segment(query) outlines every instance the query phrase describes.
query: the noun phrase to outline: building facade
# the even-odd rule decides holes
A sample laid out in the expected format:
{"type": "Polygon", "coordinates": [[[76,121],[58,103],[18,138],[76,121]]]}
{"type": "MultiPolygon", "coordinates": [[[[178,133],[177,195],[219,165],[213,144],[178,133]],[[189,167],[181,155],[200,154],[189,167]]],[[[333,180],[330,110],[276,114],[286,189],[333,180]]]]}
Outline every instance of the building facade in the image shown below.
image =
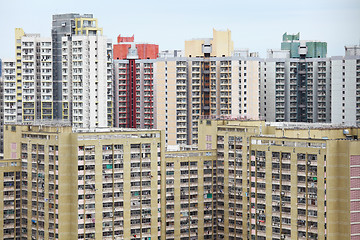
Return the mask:
{"type": "Polygon", "coordinates": [[[158,130],[112,129],[73,129],[69,126],[5,125],[5,159],[0,162],[3,183],[0,187],[3,200],[0,204],[0,218],[4,227],[0,232],[0,238],[13,239],[17,237],[43,239],[142,239],[147,238],[180,239],[356,239],[360,233],[358,218],[360,153],[358,140],[359,128],[323,124],[319,125],[306,123],[268,123],[258,120],[244,121],[199,119],[199,150],[165,152],[165,135],[158,130]]]}
{"type": "Polygon", "coordinates": [[[114,74],[115,76],[114,97],[115,117],[114,122],[117,127],[137,128],[150,129],[154,128],[154,70],[154,60],[147,60],[130,59],[126,60],[114,60],[114,74]]]}
{"type": "Polygon", "coordinates": [[[119,34],[118,39],[118,44],[113,45],[114,59],[113,63],[114,79],[114,123],[116,127],[152,129],[155,125],[154,107],[154,64],[159,52],[159,46],[155,44],[134,44],[134,35],[131,37],[122,37],[119,34]]]}
{"type": "MultiPolygon", "coordinates": [[[[127,54],[126,59],[120,60],[114,60],[113,64],[114,78],[114,114],[115,116],[114,123],[116,127],[135,128],[151,129],[154,128],[154,64],[156,60],[146,59],[140,59],[138,53],[138,47],[133,44],[129,48],[124,50],[127,54]]],[[[118,55],[121,51],[118,48],[118,55]]]]}
{"type": "Polygon", "coordinates": [[[33,122],[37,120],[53,120],[53,96],[52,73],[52,42],[51,38],[44,38],[37,34],[27,34],[20,28],[16,28],[15,31],[16,60],[15,64],[16,68],[16,91],[17,113],[16,122],[33,122]]]}
{"type": "Polygon", "coordinates": [[[156,90],[155,103],[156,109],[155,120],[157,128],[165,130],[166,141],[170,145],[193,145],[198,143],[198,119],[202,116],[207,116],[212,118],[231,117],[258,119],[259,115],[259,83],[258,79],[259,73],[259,59],[254,57],[225,57],[215,58],[208,59],[200,58],[159,58],[156,63],[155,70],[155,84],[156,90]]]}
{"type": "Polygon", "coordinates": [[[259,91],[260,89],[260,116],[268,121],[291,122],[331,122],[331,61],[328,59],[305,59],[303,60],[291,58],[273,58],[271,56],[261,62],[259,91]]]}
{"type": "Polygon", "coordinates": [[[216,231],[215,227],[217,223],[213,221],[213,217],[216,213],[217,205],[217,188],[216,181],[212,181],[217,177],[212,168],[216,165],[216,150],[205,150],[203,151],[179,151],[167,152],[165,155],[165,164],[163,172],[166,180],[161,189],[164,193],[161,200],[162,206],[162,217],[167,220],[162,225],[161,239],[212,239],[216,231]]]}
{"type": "Polygon", "coordinates": [[[14,239],[15,236],[21,236],[21,229],[20,225],[21,221],[21,202],[20,198],[21,194],[21,190],[20,190],[22,182],[21,177],[21,159],[8,159],[6,160],[2,159],[0,163],[0,180],[2,184],[0,186],[0,199],[2,199],[0,205],[1,209],[0,218],[3,226],[0,232],[0,237],[3,239],[14,239]]]}
{"type": "Polygon", "coordinates": [[[5,159],[15,159],[1,161],[0,178],[4,180],[1,186],[3,198],[0,216],[5,227],[0,233],[2,239],[24,238],[49,239],[130,239],[158,238],[160,234],[161,219],[160,190],[161,160],[164,155],[161,132],[157,130],[144,131],[120,129],[72,130],[71,126],[54,126],[31,125],[6,125],[5,130],[5,159]]]}
{"type": "Polygon", "coordinates": [[[62,92],[63,94],[62,87],[63,86],[62,79],[63,57],[62,53],[63,41],[63,37],[67,36],[70,41],[71,41],[72,36],[79,35],[83,35],[85,36],[90,35],[94,36],[98,35],[102,35],[102,28],[98,27],[97,19],[93,17],[93,14],[78,14],[71,13],[67,14],[57,14],[53,15],[52,24],[52,34],[53,54],[52,52],[53,60],[53,82],[54,90],[53,88],[54,102],[54,113],[55,119],[62,119],[63,113],[62,92]]]}
{"type": "Polygon", "coordinates": [[[201,142],[198,146],[200,150],[217,146],[217,162],[216,167],[217,183],[223,191],[217,192],[218,198],[218,205],[223,206],[217,216],[217,237],[227,239],[345,239],[356,238],[359,233],[357,220],[360,214],[355,210],[358,200],[356,184],[356,178],[358,151],[359,144],[357,140],[359,128],[349,128],[326,125],[293,124],[289,123],[277,124],[267,124],[261,121],[212,121],[204,119],[200,122],[201,142]]]}
{"type": "Polygon", "coordinates": [[[70,39],[67,37],[62,37],[62,118],[71,122],[74,127],[87,128],[113,126],[113,85],[112,62],[112,41],[101,35],[80,35],[74,36],[70,39]]]}
{"type": "Polygon", "coordinates": [[[305,58],[305,51],[302,58],[288,58],[288,51],[275,51],[269,50],[268,58],[260,60],[260,82],[259,86],[260,94],[260,117],[269,121],[288,122],[324,122],[338,124],[358,124],[360,119],[358,115],[360,104],[358,104],[359,96],[357,82],[359,81],[360,73],[359,61],[360,56],[350,48],[346,52],[344,57],[316,58],[305,58]]]}
{"type": "Polygon", "coordinates": [[[360,56],[359,52],[351,52],[349,48],[345,47],[346,51],[344,57],[332,57],[331,60],[331,121],[334,123],[346,123],[359,124],[360,122],[360,56]]]}

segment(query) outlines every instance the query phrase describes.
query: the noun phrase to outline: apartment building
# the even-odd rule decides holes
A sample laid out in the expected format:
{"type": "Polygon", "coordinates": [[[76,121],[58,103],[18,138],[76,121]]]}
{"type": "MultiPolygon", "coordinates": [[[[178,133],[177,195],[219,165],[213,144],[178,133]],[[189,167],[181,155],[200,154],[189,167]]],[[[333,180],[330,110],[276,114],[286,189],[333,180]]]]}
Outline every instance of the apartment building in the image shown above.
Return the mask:
{"type": "Polygon", "coordinates": [[[155,66],[154,71],[155,78],[154,81],[154,107],[155,105],[154,114],[154,119],[156,128],[164,130],[165,134],[165,143],[168,145],[188,145],[188,126],[189,122],[188,107],[188,94],[190,94],[187,74],[188,64],[186,58],[167,58],[163,60],[158,59],[155,66]]]}
{"type": "Polygon", "coordinates": [[[16,50],[16,60],[4,59],[2,66],[3,71],[4,113],[4,117],[3,122],[7,123],[24,122],[31,123],[40,120],[53,120],[53,107],[52,102],[53,98],[52,77],[52,42],[50,38],[44,38],[37,34],[30,34],[26,33],[20,28],[15,28],[16,50]]]}
{"type": "Polygon", "coordinates": [[[160,236],[161,219],[160,186],[161,182],[160,175],[164,151],[163,138],[159,130],[110,129],[77,129],[56,123],[51,126],[33,125],[5,125],[5,159],[15,159],[1,161],[0,170],[2,182],[1,189],[2,201],[0,205],[1,213],[1,220],[4,227],[0,232],[0,236],[4,239],[24,238],[49,239],[154,239],[160,236]]]}
{"type": "MultiPolygon", "coordinates": [[[[71,122],[74,127],[82,128],[107,127],[113,126],[113,86],[112,63],[112,42],[104,36],[93,34],[89,35],[79,35],[73,36],[70,40],[67,36],[62,38],[62,74],[61,78],[62,84],[62,118],[71,122]]],[[[82,20],[85,22],[89,20],[82,20]]]]}
{"type": "Polygon", "coordinates": [[[9,68],[6,72],[6,81],[15,81],[15,85],[9,82],[5,86],[5,92],[11,95],[7,101],[5,115],[5,122],[21,122],[50,121],[54,119],[69,121],[76,127],[83,128],[113,126],[113,100],[112,77],[112,42],[102,35],[102,29],[98,27],[97,20],[90,15],[68,14],[53,15],[52,38],[44,38],[37,34],[27,34],[20,28],[15,29],[15,49],[16,53],[15,66],[6,63],[4,68],[9,68]],[[15,72],[10,68],[15,67],[15,72]]]}
{"type": "Polygon", "coordinates": [[[345,56],[341,57],[332,57],[331,60],[331,119],[333,123],[345,123],[360,124],[360,55],[359,50],[359,46],[355,46],[353,47],[345,47],[345,56]]]}
{"type": "Polygon", "coordinates": [[[331,67],[330,60],[326,58],[327,48],[327,42],[310,41],[300,40],[300,33],[295,35],[291,35],[284,33],[281,45],[281,51],[268,50],[268,57],[262,61],[260,80],[260,115],[268,121],[291,122],[331,122],[331,76],[330,71],[331,67]]]}
{"type": "MultiPolygon", "coordinates": [[[[138,54],[139,46],[134,44],[132,44],[129,49],[123,49],[127,54],[126,59],[120,60],[113,60],[114,82],[114,112],[115,116],[114,123],[116,127],[135,128],[150,129],[154,128],[155,119],[154,112],[154,89],[154,63],[157,61],[153,59],[140,59],[138,54]]],[[[123,54],[120,47],[117,50],[117,54],[123,54]]]]}
{"type": "Polygon", "coordinates": [[[134,35],[131,37],[123,37],[119,34],[118,39],[118,44],[113,45],[114,59],[113,63],[114,79],[114,114],[115,116],[114,123],[116,127],[118,127],[152,129],[155,125],[154,107],[154,97],[155,93],[154,80],[154,64],[159,52],[159,46],[155,44],[142,44],[134,42],[134,35]]]}
{"type": "Polygon", "coordinates": [[[358,100],[357,84],[360,74],[358,46],[345,46],[345,56],[326,57],[327,50],[327,46],[326,42],[300,40],[300,34],[292,35],[285,33],[281,45],[281,50],[269,50],[267,58],[260,61],[260,117],[268,121],[291,122],[331,122],[337,124],[341,123],[348,124],[357,124],[359,120],[357,98],[358,100]]]}
{"type": "Polygon", "coordinates": [[[52,66],[52,42],[51,38],[45,38],[40,36],[40,34],[30,34],[26,33],[20,28],[15,28],[15,37],[16,59],[15,63],[16,69],[16,101],[17,105],[16,110],[17,114],[16,121],[21,122],[33,122],[37,120],[53,120],[53,107],[52,66]]]}
{"type": "Polygon", "coordinates": [[[268,121],[287,122],[331,122],[331,78],[331,60],[327,58],[306,59],[286,58],[287,52],[275,52],[269,51],[269,57],[260,62],[260,82],[259,86],[260,106],[260,117],[268,121]]]}
{"type": "Polygon", "coordinates": [[[162,224],[161,239],[212,239],[216,231],[215,227],[217,223],[213,217],[218,209],[216,192],[218,192],[216,178],[216,174],[212,172],[216,164],[216,150],[205,150],[203,151],[194,151],[166,152],[163,173],[165,180],[161,187],[162,196],[161,203],[162,207],[161,211],[162,215],[162,219],[167,219],[162,224]]]}
{"type": "Polygon", "coordinates": [[[63,119],[63,115],[62,88],[63,85],[62,80],[63,57],[62,53],[63,43],[63,37],[67,36],[70,41],[73,36],[78,35],[82,35],[86,36],[91,35],[102,35],[103,30],[98,25],[97,19],[93,17],[93,14],[87,14],[69,13],[67,14],[57,14],[53,15],[52,24],[52,29],[53,51],[53,82],[54,88],[53,92],[54,98],[54,119],[63,119]]]}
{"type": "Polygon", "coordinates": [[[54,89],[55,119],[62,119],[66,121],[70,121],[74,127],[87,128],[113,126],[113,101],[112,78],[112,42],[102,35],[102,29],[98,25],[97,19],[91,14],[60,14],[53,16],[52,37],[55,46],[53,51],[54,61],[54,89]]]}
{"type": "Polygon", "coordinates": [[[259,85],[258,81],[259,69],[259,62],[257,58],[229,57],[222,58],[212,58],[208,61],[201,58],[175,58],[157,59],[155,71],[156,83],[156,124],[157,128],[165,130],[166,139],[169,145],[190,145],[198,143],[198,119],[202,116],[210,116],[214,118],[227,117],[244,117],[257,119],[259,115],[259,85]]]}
{"type": "Polygon", "coordinates": [[[213,39],[193,39],[185,42],[185,57],[166,57],[157,59],[155,69],[155,82],[156,90],[155,103],[156,109],[155,120],[157,128],[165,130],[165,138],[168,145],[196,145],[198,141],[198,119],[202,116],[210,116],[214,118],[225,117],[244,117],[257,119],[259,115],[259,83],[258,79],[259,73],[259,59],[248,54],[237,56],[231,56],[233,49],[233,44],[230,31],[219,31],[213,30],[213,39]]]}
{"type": "Polygon", "coordinates": [[[6,239],[17,237],[44,239],[114,239],[118,238],[131,239],[157,238],[166,239],[288,239],[356,239],[359,234],[359,178],[360,154],[358,138],[360,128],[327,124],[293,123],[268,123],[258,120],[213,120],[204,118],[199,120],[199,150],[165,152],[165,135],[158,130],[112,129],[73,129],[69,126],[5,125],[5,154],[0,166],[13,168],[2,168],[4,183],[3,200],[0,204],[0,218],[5,227],[0,233],[6,239]]]}
{"type": "Polygon", "coordinates": [[[217,192],[217,205],[223,205],[223,211],[217,211],[217,237],[227,239],[356,239],[360,233],[358,226],[359,214],[356,209],[358,205],[357,179],[359,148],[358,138],[359,128],[327,125],[281,123],[277,124],[260,121],[228,121],[224,120],[212,121],[208,119],[202,119],[199,124],[199,130],[201,134],[199,142],[199,150],[210,149],[216,146],[217,150],[217,159],[216,168],[217,184],[221,186],[223,192],[217,192]]]}
{"type": "Polygon", "coordinates": [[[247,52],[242,55],[232,56],[234,51],[230,31],[219,31],[213,30],[213,38],[203,39],[196,39],[185,41],[185,57],[170,57],[158,58],[155,66],[156,110],[156,127],[165,130],[165,137],[167,145],[198,145],[198,121],[201,116],[209,116],[213,118],[228,117],[238,117],[258,119],[259,115],[259,59],[247,52]]]}
{"type": "Polygon", "coordinates": [[[4,105],[3,103],[4,115],[4,122],[7,123],[16,122],[17,110],[16,83],[16,69],[15,62],[14,60],[6,59],[2,59],[2,73],[3,93],[3,97],[4,105]]]}
{"type": "Polygon", "coordinates": [[[21,235],[21,226],[20,228],[21,220],[21,186],[22,182],[21,175],[21,160],[12,158],[13,159],[1,159],[0,162],[0,197],[1,201],[0,205],[1,207],[0,216],[2,229],[0,232],[0,239],[15,239],[15,237],[21,235]]]}
{"type": "Polygon", "coordinates": [[[344,57],[336,56],[328,58],[305,58],[306,49],[304,50],[303,59],[293,58],[289,58],[289,51],[268,50],[268,58],[261,60],[260,65],[260,117],[269,121],[288,122],[331,122],[335,124],[357,124],[359,121],[359,95],[357,83],[360,81],[360,55],[355,51],[356,47],[345,47],[346,51],[344,57]]]}
{"type": "Polygon", "coordinates": [[[3,80],[4,78],[2,74],[3,70],[2,65],[3,63],[1,58],[0,60],[0,158],[2,158],[3,148],[3,134],[4,116],[4,80],[3,80]]]}

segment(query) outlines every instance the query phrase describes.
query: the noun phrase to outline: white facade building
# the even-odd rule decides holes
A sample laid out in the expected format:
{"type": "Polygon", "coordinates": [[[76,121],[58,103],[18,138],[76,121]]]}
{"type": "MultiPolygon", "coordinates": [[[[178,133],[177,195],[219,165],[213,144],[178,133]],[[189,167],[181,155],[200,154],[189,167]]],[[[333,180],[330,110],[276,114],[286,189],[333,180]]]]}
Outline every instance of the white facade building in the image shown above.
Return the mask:
{"type": "Polygon", "coordinates": [[[292,58],[276,58],[281,55],[271,55],[261,61],[260,74],[260,117],[266,119],[266,121],[273,121],[282,122],[286,121],[297,122],[331,122],[331,92],[330,59],[326,58],[318,58],[314,59],[310,58],[303,60],[292,58]]]}
{"type": "Polygon", "coordinates": [[[347,53],[345,57],[332,57],[331,62],[331,115],[332,123],[341,124],[356,124],[360,123],[360,55],[354,56],[348,56],[347,53]]]}
{"type": "Polygon", "coordinates": [[[14,60],[6,59],[2,59],[2,72],[3,94],[3,98],[4,104],[3,102],[4,118],[4,123],[15,123],[16,121],[16,74],[15,70],[16,70],[15,62],[14,60]]]}
{"type": "MultiPolygon", "coordinates": [[[[37,120],[53,120],[53,103],[52,74],[52,42],[51,38],[43,38],[38,34],[24,34],[21,38],[21,42],[17,47],[21,49],[21,88],[22,122],[33,122],[37,120]]],[[[19,100],[18,105],[19,107],[19,100]]]]}
{"type": "Polygon", "coordinates": [[[103,36],[73,36],[71,40],[66,37],[62,38],[63,65],[62,72],[62,97],[63,119],[70,119],[74,127],[81,128],[108,127],[113,125],[113,115],[112,64],[112,44],[110,40],[103,36]]]}

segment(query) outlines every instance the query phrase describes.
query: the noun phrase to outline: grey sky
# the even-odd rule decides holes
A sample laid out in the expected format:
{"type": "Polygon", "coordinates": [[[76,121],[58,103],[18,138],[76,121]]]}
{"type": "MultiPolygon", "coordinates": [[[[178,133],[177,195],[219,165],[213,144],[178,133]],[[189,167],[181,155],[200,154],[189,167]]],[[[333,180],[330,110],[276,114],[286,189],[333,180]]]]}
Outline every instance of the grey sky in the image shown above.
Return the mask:
{"type": "Polygon", "coordinates": [[[39,33],[45,37],[50,37],[52,15],[62,13],[92,13],[98,20],[100,25],[104,30],[104,34],[116,42],[117,35],[130,36],[135,33],[135,41],[159,44],[160,50],[171,49],[183,49],[185,40],[194,38],[207,37],[212,37],[212,28],[219,29],[231,29],[235,48],[248,48],[252,51],[260,52],[260,56],[265,57],[266,49],[279,49],[283,32],[294,33],[301,32],[301,39],[308,40],[318,40],[328,42],[328,56],[344,55],[344,45],[360,44],[360,0],[303,0],[299,1],[285,0],[254,0],[250,1],[238,0],[230,1],[220,0],[214,1],[210,0],[150,1],[139,0],[131,1],[114,0],[110,1],[38,0],[0,0],[0,25],[1,29],[0,46],[0,58],[14,58],[14,31],[15,27],[22,27],[26,33],[39,33]]]}

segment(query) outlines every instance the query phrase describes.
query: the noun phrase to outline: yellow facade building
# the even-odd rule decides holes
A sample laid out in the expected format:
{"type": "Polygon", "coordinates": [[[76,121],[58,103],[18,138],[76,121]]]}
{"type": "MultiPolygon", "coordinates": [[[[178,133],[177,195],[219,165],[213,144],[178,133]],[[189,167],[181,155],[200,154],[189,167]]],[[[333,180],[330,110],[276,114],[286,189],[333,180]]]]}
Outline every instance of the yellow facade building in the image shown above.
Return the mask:
{"type": "Polygon", "coordinates": [[[199,122],[199,150],[217,148],[217,183],[223,187],[223,195],[219,194],[219,200],[223,206],[224,211],[219,211],[217,217],[218,221],[217,232],[219,238],[230,239],[349,239],[359,235],[359,198],[360,144],[357,140],[360,128],[351,127],[347,128],[328,125],[295,124],[283,123],[278,125],[266,123],[262,121],[213,121],[204,119],[199,122]]]}
{"type": "Polygon", "coordinates": [[[14,236],[20,235],[20,228],[14,226],[20,224],[21,218],[20,200],[21,192],[20,188],[22,183],[21,178],[21,159],[2,159],[0,162],[0,200],[1,198],[0,207],[0,219],[2,227],[0,233],[0,239],[14,239],[14,236]]]}
{"type": "Polygon", "coordinates": [[[5,125],[5,159],[14,159],[21,158],[21,167],[20,160],[2,161],[1,177],[4,181],[5,192],[9,197],[4,197],[0,205],[1,213],[8,214],[2,218],[4,226],[13,223],[12,216],[16,222],[16,227],[12,224],[12,229],[4,228],[0,233],[6,239],[11,239],[15,237],[43,239],[156,239],[160,234],[160,181],[160,171],[163,149],[161,132],[157,130],[141,131],[121,129],[74,130],[69,126],[49,126],[5,125]],[[15,174],[20,176],[21,180],[6,181],[15,174]],[[12,162],[16,162],[16,166],[11,166],[12,162]],[[14,191],[14,182],[16,186],[16,195],[14,191]],[[17,209],[12,209],[14,203],[17,209]]]}
{"type": "Polygon", "coordinates": [[[4,199],[0,203],[0,220],[3,225],[0,235],[3,239],[25,238],[48,239],[158,239],[166,240],[207,239],[355,239],[359,236],[360,222],[359,208],[360,202],[360,144],[357,139],[360,132],[358,127],[341,127],[328,124],[284,123],[268,123],[258,120],[215,120],[200,118],[199,123],[199,139],[198,150],[188,151],[165,151],[165,135],[159,130],[107,129],[73,129],[69,126],[5,125],[4,159],[0,163],[0,196],[4,199]]]}
{"type": "Polygon", "coordinates": [[[185,57],[226,57],[231,56],[234,50],[234,46],[233,42],[231,38],[231,31],[227,29],[226,31],[217,30],[213,29],[213,38],[208,38],[194,39],[185,41],[185,57]]]}
{"type": "Polygon", "coordinates": [[[164,168],[165,182],[161,187],[162,197],[161,201],[162,209],[162,217],[165,221],[162,226],[161,239],[212,239],[216,231],[216,222],[213,221],[213,214],[216,214],[217,199],[216,196],[217,189],[216,176],[213,166],[216,166],[216,150],[205,150],[203,151],[192,151],[166,152],[165,157],[165,164],[164,168]]]}

